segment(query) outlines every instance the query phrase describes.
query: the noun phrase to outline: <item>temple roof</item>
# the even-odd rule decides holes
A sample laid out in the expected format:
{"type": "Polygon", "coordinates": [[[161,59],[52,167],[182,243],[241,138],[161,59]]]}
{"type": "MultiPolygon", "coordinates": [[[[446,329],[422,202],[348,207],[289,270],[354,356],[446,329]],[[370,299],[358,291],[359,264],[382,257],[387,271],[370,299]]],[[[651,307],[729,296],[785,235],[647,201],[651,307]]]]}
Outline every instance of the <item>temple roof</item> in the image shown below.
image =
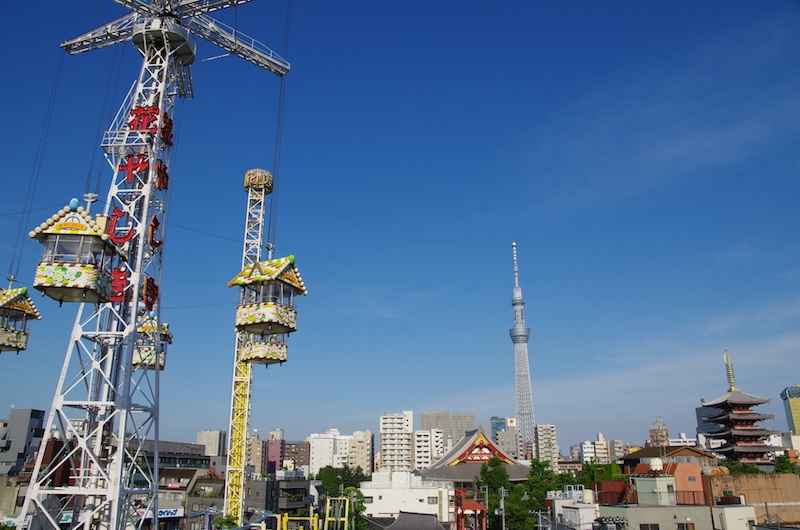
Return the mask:
{"type": "Polygon", "coordinates": [[[481,466],[495,456],[502,461],[512,482],[526,480],[529,473],[530,467],[510,457],[497,448],[485,434],[481,428],[468,432],[453,448],[432,466],[418,471],[417,474],[424,477],[464,482],[471,482],[480,474],[481,466]]]}
{"type": "Polygon", "coordinates": [[[41,319],[42,317],[31,299],[27,294],[27,287],[12,289],[0,289],[0,308],[20,311],[36,319],[41,319]]]}
{"type": "Polygon", "coordinates": [[[273,280],[278,280],[293,286],[299,290],[301,295],[306,295],[307,293],[304,283],[295,264],[295,256],[291,255],[289,256],[256,263],[247,266],[235,277],[229,282],[228,286],[232,287],[236,285],[242,286],[262,282],[273,280]]]}
{"type": "Polygon", "coordinates": [[[638,461],[644,458],[652,458],[687,457],[695,457],[700,459],[705,458],[713,458],[713,455],[698,448],[689,446],[671,446],[667,447],[646,447],[622,457],[621,460],[628,462],[638,461]]]}
{"type": "Polygon", "coordinates": [[[728,405],[749,405],[751,406],[768,403],[771,401],[770,399],[752,395],[742,392],[737,389],[734,389],[713,400],[704,402],[701,405],[708,407],[722,408],[728,405]]]}
{"type": "Polygon", "coordinates": [[[445,528],[438,520],[436,514],[430,514],[416,513],[400,511],[396,520],[386,528],[393,530],[445,530],[445,528]]]}

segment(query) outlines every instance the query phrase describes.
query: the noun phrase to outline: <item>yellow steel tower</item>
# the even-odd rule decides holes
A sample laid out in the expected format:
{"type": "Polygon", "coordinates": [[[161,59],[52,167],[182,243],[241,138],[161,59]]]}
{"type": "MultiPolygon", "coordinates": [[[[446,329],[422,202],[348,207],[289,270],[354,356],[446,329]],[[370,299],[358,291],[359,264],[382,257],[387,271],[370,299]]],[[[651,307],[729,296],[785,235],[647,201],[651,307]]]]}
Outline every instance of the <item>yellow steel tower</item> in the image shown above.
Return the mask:
{"type": "Polygon", "coordinates": [[[252,365],[282,363],[287,360],[286,336],[296,330],[296,311],[294,305],[296,296],[308,294],[294,262],[294,256],[272,259],[272,247],[267,261],[261,261],[265,199],[272,192],[273,176],[266,170],[254,169],[246,172],[244,185],[248,193],[248,201],[243,252],[242,270],[228,285],[241,287],[236,317],[236,350],[234,363],[225,500],[225,513],[235,517],[239,525],[243,524],[243,517],[246,445],[249,421],[252,378],[252,365]]]}

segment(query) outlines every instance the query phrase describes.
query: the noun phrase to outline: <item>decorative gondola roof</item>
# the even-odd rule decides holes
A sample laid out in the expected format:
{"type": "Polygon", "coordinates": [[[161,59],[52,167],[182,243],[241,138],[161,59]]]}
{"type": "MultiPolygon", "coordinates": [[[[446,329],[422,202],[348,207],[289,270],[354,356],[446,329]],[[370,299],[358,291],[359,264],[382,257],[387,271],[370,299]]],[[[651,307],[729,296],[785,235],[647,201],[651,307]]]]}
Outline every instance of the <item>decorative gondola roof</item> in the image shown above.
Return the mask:
{"type": "Polygon", "coordinates": [[[38,320],[42,318],[38,310],[31,299],[27,294],[27,287],[12,289],[0,289],[0,308],[20,311],[38,320]]]}
{"type": "Polygon", "coordinates": [[[72,199],[69,205],[63,207],[55,214],[42,223],[29,233],[30,237],[42,242],[46,239],[46,236],[52,234],[97,236],[111,248],[124,257],[124,252],[111,240],[109,235],[106,231],[83,207],[78,205],[77,199],[72,199]]]}
{"type": "Polygon", "coordinates": [[[235,277],[229,282],[228,286],[232,287],[236,285],[243,286],[251,284],[273,280],[279,280],[293,286],[299,290],[301,295],[307,295],[307,291],[301,276],[295,264],[295,255],[255,263],[246,267],[235,277]]]}
{"type": "Polygon", "coordinates": [[[530,470],[530,467],[511,458],[494,445],[481,429],[476,429],[465,434],[452,450],[431,466],[416,473],[424,477],[465,482],[472,482],[476,476],[479,476],[482,464],[496,456],[502,461],[509,475],[509,479],[513,482],[525,480],[530,470]]]}

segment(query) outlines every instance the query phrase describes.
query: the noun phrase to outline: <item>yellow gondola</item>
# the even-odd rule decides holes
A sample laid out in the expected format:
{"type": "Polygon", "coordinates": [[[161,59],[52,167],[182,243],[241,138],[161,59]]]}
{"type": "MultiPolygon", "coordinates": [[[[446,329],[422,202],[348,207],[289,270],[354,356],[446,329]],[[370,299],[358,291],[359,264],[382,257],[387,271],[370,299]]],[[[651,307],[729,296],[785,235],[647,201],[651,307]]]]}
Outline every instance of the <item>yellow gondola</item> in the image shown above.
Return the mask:
{"type": "Polygon", "coordinates": [[[112,261],[115,256],[122,254],[121,250],[111,241],[103,226],[92,218],[90,214],[73,199],[70,203],[35,229],[28,235],[45,245],[45,250],[37,269],[33,285],[39,291],[59,302],[78,302],[101,303],[107,302],[111,294],[112,261]]]}
{"type": "Polygon", "coordinates": [[[33,319],[40,320],[41,316],[27,293],[27,287],[12,289],[0,289],[0,351],[17,351],[26,350],[28,337],[26,326],[28,320],[33,319]]]}
{"type": "Polygon", "coordinates": [[[308,294],[295,263],[294,255],[256,263],[247,267],[228,283],[230,287],[239,286],[243,288],[242,302],[237,308],[235,328],[244,334],[238,353],[240,359],[250,363],[267,364],[281,363],[287,360],[287,348],[284,338],[285,334],[296,331],[296,320],[295,297],[308,294]]]}

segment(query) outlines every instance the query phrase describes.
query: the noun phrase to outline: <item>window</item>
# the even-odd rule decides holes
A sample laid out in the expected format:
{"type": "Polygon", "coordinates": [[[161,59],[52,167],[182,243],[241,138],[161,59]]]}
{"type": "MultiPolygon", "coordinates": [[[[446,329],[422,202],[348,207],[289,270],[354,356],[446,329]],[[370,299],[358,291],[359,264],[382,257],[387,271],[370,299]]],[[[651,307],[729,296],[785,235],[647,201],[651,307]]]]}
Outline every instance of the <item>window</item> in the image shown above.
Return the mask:
{"type": "Polygon", "coordinates": [[[659,526],[658,524],[650,523],[646,523],[644,524],[640,524],[639,526],[639,530],[659,530],[659,526]]]}
{"type": "Polygon", "coordinates": [[[696,483],[696,476],[688,476],[688,482],[691,483],[696,483]]]}
{"type": "Polygon", "coordinates": [[[428,504],[434,505],[438,503],[438,501],[437,497],[433,496],[429,497],[427,499],[428,504]]]}
{"type": "Polygon", "coordinates": [[[371,496],[367,497],[364,497],[363,499],[363,503],[365,504],[369,504],[373,503],[373,497],[371,496]]]}
{"type": "Polygon", "coordinates": [[[677,523],[677,530],[694,530],[694,523],[677,523]]]}

